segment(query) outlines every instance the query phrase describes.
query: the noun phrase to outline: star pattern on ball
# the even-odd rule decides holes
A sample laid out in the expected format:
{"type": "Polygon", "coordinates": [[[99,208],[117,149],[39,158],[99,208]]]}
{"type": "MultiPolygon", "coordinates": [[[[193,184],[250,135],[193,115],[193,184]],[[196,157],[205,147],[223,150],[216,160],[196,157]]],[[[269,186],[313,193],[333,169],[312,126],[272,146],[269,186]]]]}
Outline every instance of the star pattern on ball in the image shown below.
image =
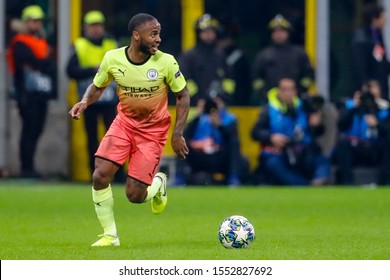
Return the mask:
{"type": "Polygon", "coordinates": [[[243,240],[246,240],[248,235],[248,231],[242,226],[240,226],[239,229],[234,231],[235,235],[236,235],[236,239],[241,240],[239,239],[243,240]]]}

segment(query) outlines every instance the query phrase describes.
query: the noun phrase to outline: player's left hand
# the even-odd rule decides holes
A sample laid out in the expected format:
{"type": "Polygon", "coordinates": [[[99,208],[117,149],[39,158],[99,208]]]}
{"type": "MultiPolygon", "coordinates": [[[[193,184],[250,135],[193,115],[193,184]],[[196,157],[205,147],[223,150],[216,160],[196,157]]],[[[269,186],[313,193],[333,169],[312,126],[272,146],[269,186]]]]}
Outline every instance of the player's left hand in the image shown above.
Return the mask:
{"type": "Polygon", "coordinates": [[[171,144],[173,149],[177,156],[181,159],[185,159],[188,154],[189,154],[189,150],[187,146],[186,142],[183,136],[181,135],[173,135],[171,140],[171,144]]]}

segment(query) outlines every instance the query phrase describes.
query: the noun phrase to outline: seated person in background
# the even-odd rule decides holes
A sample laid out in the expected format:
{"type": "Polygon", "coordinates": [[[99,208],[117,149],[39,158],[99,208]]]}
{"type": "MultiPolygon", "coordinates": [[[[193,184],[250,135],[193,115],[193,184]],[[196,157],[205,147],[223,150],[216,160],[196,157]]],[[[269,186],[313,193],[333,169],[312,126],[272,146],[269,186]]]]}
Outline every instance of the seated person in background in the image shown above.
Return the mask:
{"type": "Polygon", "coordinates": [[[349,185],[355,183],[354,177],[353,168],[357,166],[379,166],[379,171],[378,184],[386,184],[390,183],[390,160],[389,141],[390,129],[389,102],[381,98],[381,91],[378,83],[374,81],[370,81],[366,87],[361,91],[355,92],[354,97],[339,104],[339,116],[338,126],[340,131],[334,153],[334,158],[337,169],[336,184],[349,185]]]}
{"type": "Polygon", "coordinates": [[[320,111],[307,110],[302,101],[297,95],[297,90],[295,81],[290,78],[282,78],[279,82],[278,87],[270,90],[268,94],[269,103],[262,108],[259,118],[252,130],[252,139],[259,141],[262,146],[257,172],[263,173],[268,184],[281,185],[323,185],[329,182],[330,174],[330,163],[328,159],[323,156],[320,146],[316,143],[316,138],[324,132],[320,111]]]}
{"type": "Polygon", "coordinates": [[[244,179],[246,179],[249,171],[249,162],[241,155],[239,137],[237,127],[237,120],[235,116],[226,110],[224,101],[219,96],[212,99],[207,99],[204,103],[199,106],[200,114],[190,122],[184,132],[184,136],[188,141],[189,153],[187,160],[191,170],[191,174],[187,182],[189,184],[227,184],[233,186],[241,185],[244,179]]]}

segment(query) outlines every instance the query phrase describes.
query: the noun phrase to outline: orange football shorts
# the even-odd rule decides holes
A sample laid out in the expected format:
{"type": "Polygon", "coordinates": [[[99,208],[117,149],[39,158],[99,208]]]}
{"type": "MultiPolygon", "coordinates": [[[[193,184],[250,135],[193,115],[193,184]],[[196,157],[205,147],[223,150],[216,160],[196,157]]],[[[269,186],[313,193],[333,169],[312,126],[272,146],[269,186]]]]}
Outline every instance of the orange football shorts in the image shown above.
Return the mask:
{"type": "Polygon", "coordinates": [[[142,132],[130,127],[124,123],[117,117],[113,122],[101,142],[95,155],[96,156],[113,162],[119,165],[123,165],[127,159],[128,161],[128,176],[149,185],[151,184],[155,174],[158,172],[160,163],[167,137],[170,121],[161,123],[159,125],[159,129],[155,129],[151,132],[142,132]]]}

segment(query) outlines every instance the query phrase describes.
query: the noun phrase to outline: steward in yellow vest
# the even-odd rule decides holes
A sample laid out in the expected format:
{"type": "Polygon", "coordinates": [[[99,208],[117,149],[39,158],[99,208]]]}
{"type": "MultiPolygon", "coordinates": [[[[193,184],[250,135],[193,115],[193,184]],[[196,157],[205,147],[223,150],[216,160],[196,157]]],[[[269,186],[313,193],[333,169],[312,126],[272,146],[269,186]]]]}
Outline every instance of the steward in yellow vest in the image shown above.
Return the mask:
{"type": "MultiPolygon", "coordinates": [[[[117,48],[117,43],[112,39],[106,37],[104,24],[105,18],[103,14],[99,11],[90,11],[84,15],[84,36],[79,38],[74,41],[74,45],[67,66],[67,73],[70,78],[76,80],[79,97],[80,101],[88,86],[92,83],[93,79],[106,52],[111,50],[117,48]]],[[[98,121],[100,117],[103,121],[107,130],[116,116],[116,108],[118,101],[118,97],[116,93],[116,85],[113,81],[106,89],[98,101],[92,105],[88,107],[84,114],[85,126],[87,133],[89,157],[89,165],[91,172],[94,170],[94,154],[96,151],[99,143],[98,136],[98,121]]]]}
{"type": "MultiPolygon", "coordinates": [[[[105,19],[103,14],[99,11],[89,11],[84,18],[84,36],[76,39],[74,43],[74,48],[68,63],[67,70],[69,77],[77,81],[79,98],[81,99],[86,89],[92,81],[106,52],[117,47],[116,41],[105,36],[105,30],[104,25],[105,19]]],[[[104,103],[108,102],[117,104],[118,100],[116,96],[116,89],[115,84],[111,87],[106,89],[97,103],[104,103]]]]}

